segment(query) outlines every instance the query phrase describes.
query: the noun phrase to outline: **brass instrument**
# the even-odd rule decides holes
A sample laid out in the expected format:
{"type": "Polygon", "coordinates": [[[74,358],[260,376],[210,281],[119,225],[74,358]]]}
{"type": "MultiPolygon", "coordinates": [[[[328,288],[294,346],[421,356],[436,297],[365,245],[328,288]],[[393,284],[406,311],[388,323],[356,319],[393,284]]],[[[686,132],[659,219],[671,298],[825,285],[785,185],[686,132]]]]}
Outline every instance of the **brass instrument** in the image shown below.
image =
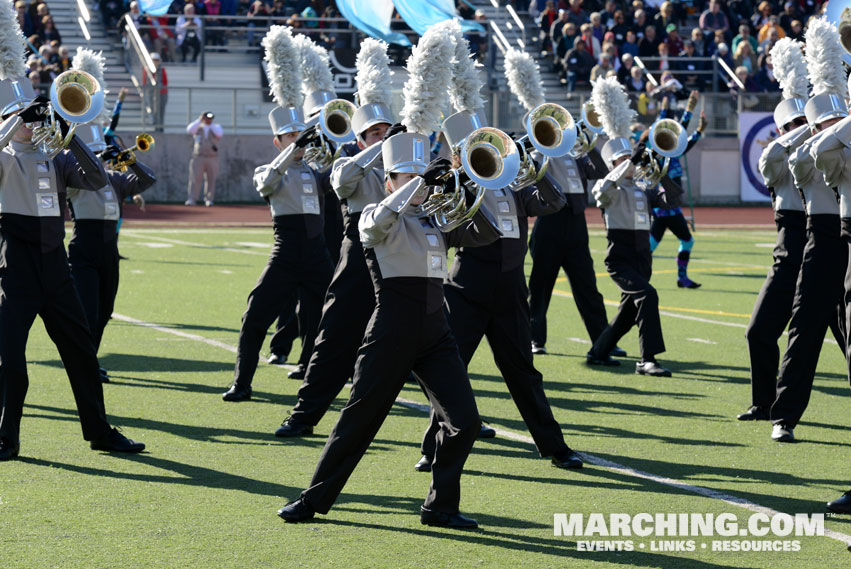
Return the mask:
{"type": "Polygon", "coordinates": [[[599,117],[594,109],[592,101],[588,100],[582,105],[581,118],[577,125],[578,131],[575,145],[570,153],[573,158],[579,158],[586,155],[592,149],[595,147],[598,137],[602,133],[603,129],[602,124],[599,117]]]}
{"type": "Polygon", "coordinates": [[[839,34],[841,44],[847,53],[842,58],[847,64],[851,65],[851,2],[848,0],[831,0],[827,4],[825,11],[825,17],[828,21],[836,26],[839,34]]]}
{"type": "Polygon", "coordinates": [[[418,209],[420,216],[432,216],[436,225],[442,232],[449,232],[474,216],[483,202],[485,191],[508,187],[516,178],[520,167],[520,157],[517,145],[512,138],[498,129],[490,127],[482,127],[470,133],[458,146],[461,162],[461,169],[454,169],[445,175],[443,181],[418,209]],[[460,177],[461,170],[466,174],[469,180],[461,184],[460,177]],[[467,190],[473,196],[471,205],[467,203],[467,190]]]}
{"type": "Polygon", "coordinates": [[[32,144],[40,146],[40,150],[52,158],[68,146],[78,125],[87,123],[95,119],[102,111],[104,104],[104,93],[98,81],[91,75],[82,71],[71,69],[60,74],[53,82],[50,89],[50,99],[43,124],[33,129],[32,144]],[[63,136],[56,114],[69,123],[69,132],[63,136]]]}
{"type": "Polygon", "coordinates": [[[353,103],[343,99],[334,99],[324,104],[318,115],[307,123],[307,128],[316,128],[318,133],[318,140],[305,148],[304,161],[312,168],[322,173],[330,168],[336,158],[339,151],[339,145],[354,140],[355,136],[351,126],[351,120],[357,108],[353,103]],[[338,153],[333,151],[329,141],[338,144],[338,153]]]}
{"type": "Polygon", "coordinates": [[[645,150],[646,163],[636,166],[634,176],[635,184],[643,189],[648,189],[656,186],[667,173],[671,159],[682,155],[685,151],[688,143],[688,139],[685,130],[677,120],[665,118],[655,121],[650,128],[648,146],[645,150]],[[661,160],[655,156],[660,155],[661,160]]]}
{"type": "Polygon", "coordinates": [[[570,152],[576,142],[577,132],[576,125],[570,113],[560,105],[552,103],[545,103],[531,110],[524,119],[524,124],[527,134],[520,138],[517,142],[520,149],[520,172],[510,186],[513,191],[517,191],[535,183],[542,178],[547,169],[549,158],[562,156],[570,152]],[[533,148],[544,156],[544,160],[540,167],[536,166],[529,153],[533,148]]]}
{"type": "Polygon", "coordinates": [[[126,171],[131,165],[136,163],[136,158],[135,151],[142,152],[148,152],[153,149],[155,145],[155,141],[154,137],[146,133],[141,133],[136,137],[134,146],[128,149],[123,150],[113,159],[109,161],[109,169],[122,172],[126,171]]]}

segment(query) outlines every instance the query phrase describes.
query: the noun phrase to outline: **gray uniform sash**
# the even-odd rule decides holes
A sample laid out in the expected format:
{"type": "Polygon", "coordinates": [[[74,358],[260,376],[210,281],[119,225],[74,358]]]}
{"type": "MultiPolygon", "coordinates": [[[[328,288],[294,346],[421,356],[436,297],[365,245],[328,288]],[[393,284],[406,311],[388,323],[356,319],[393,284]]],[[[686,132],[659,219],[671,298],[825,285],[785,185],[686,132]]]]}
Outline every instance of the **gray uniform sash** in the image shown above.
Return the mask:
{"type": "Polygon", "coordinates": [[[585,190],[583,186],[579,168],[575,160],[569,154],[561,157],[550,158],[547,170],[552,177],[559,182],[563,193],[568,194],[576,194],[585,195],[585,190]]]}
{"type": "Polygon", "coordinates": [[[607,229],[621,229],[637,231],[650,229],[650,219],[648,202],[646,193],[630,180],[625,178],[618,183],[617,190],[612,194],[613,198],[611,203],[604,209],[604,219],[607,229]]]}
{"type": "Polygon", "coordinates": [[[119,201],[115,190],[109,184],[97,191],[89,191],[68,187],[68,201],[72,204],[75,220],[87,219],[94,220],[108,220],[115,221],[119,219],[119,201]]]}
{"type": "MultiPolygon", "coordinates": [[[[273,217],[288,215],[320,214],[320,205],[318,193],[318,187],[313,171],[301,162],[291,164],[281,177],[278,190],[268,196],[273,217]]],[[[255,178],[273,167],[269,164],[256,168],[255,178]]]]}
{"type": "Polygon", "coordinates": [[[381,272],[382,278],[405,277],[448,278],[447,249],[443,234],[431,224],[428,219],[418,217],[412,213],[400,215],[394,230],[390,232],[384,240],[373,247],[381,272]]]}
{"type": "Polygon", "coordinates": [[[502,233],[502,239],[520,239],[520,229],[518,221],[518,216],[516,199],[514,194],[510,189],[504,188],[496,190],[489,190],[485,191],[484,206],[497,218],[497,224],[502,233]]]}
{"type": "Polygon", "coordinates": [[[2,186],[0,186],[0,213],[10,213],[36,217],[57,217],[61,215],[55,166],[48,157],[31,146],[13,144],[5,148],[0,155],[0,167],[2,171],[2,186]]]}

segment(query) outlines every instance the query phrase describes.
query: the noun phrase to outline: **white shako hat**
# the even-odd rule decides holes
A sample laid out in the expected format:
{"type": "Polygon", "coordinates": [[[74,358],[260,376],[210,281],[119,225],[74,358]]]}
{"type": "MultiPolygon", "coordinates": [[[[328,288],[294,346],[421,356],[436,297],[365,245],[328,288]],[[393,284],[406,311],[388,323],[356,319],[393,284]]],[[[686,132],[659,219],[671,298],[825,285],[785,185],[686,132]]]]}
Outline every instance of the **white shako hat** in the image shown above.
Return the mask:
{"type": "Polygon", "coordinates": [[[17,19],[17,13],[14,7],[14,2],[8,1],[0,3],[0,116],[5,117],[14,112],[27,107],[34,99],[35,95],[32,85],[27,76],[28,72],[25,60],[25,39],[17,19]]]}
{"type": "Polygon", "coordinates": [[[845,101],[848,97],[848,86],[842,58],[844,52],[836,27],[825,18],[811,18],[805,34],[807,71],[812,88],[812,95],[805,107],[805,112],[808,122],[812,128],[829,119],[845,117],[848,113],[845,101]]]}
{"type": "Polygon", "coordinates": [[[592,95],[591,99],[595,110],[599,116],[604,132],[610,139],[601,148],[601,155],[607,166],[611,169],[615,160],[622,156],[632,154],[630,125],[635,121],[637,114],[629,105],[629,99],[624,88],[615,77],[600,78],[593,82],[592,95]]]}
{"type": "Polygon", "coordinates": [[[399,133],[389,138],[382,143],[382,155],[385,173],[404,173],[423,174],[428,163],[430,144],[429,138],[423,134],[415,133],[399,133]]]}
{"type": "Polygon", "coordinates": [[[353,131],[359,136],[372,126],[383,123],[390,125],[395,122],[390,108],[392,95],[390,89],[391,78],[390,61],[387,55],[387,44],[373,38],[365,38],[362,43],[356,61],[357,72],[355,78],[357,87],[356,100],[359,107],[352,117],[351,123],[353,131]]]}
{"type": "Polygon", "coordinates": [[[807,101],[809,90],[809,82],[807,76],[807,66],[802,49],[803,45],[799,42],[790,38],[781,38],[772,48],[770,52],[774,74],[781,88],[783,99],[776,107],[774,113],[774,121],[778,129],[784,128],[788,124],[798,118],[805,116],[804,108],[807,101]]]}

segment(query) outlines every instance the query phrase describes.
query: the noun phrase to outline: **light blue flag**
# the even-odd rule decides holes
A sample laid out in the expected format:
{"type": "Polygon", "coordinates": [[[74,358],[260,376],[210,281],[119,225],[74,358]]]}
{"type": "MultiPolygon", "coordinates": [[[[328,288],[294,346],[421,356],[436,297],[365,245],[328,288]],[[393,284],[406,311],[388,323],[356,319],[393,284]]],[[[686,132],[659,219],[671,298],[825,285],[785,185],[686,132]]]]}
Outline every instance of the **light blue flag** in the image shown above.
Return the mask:
{"type": "MultiPolygon", "coordinates": [[[[458,18],[454,5],[450,0],[393,0],[396,9],[408,25],[412,29],[420,35],[424,34],[427,29],[433,25],[446,20],[458,18]]],[[[475,22],[464,20],[459,20],[463,31],[474,31],[485,33],[484,27],[475,22]]]]}
{"type": "Polygon", "coordinates": [[[166,14],[172,2],[171,0],[139,0],[139,7],[142,13],[158,16],[166,14]]]}
{"type": "Polygon", "coordinates": [[[406,46],[413,45],[404,34],[391,31],[390,25],[393,9],[393,0],[336,0],[337,7],[344,18],[361,31],[371,36],[389,43],[406,46]]]}

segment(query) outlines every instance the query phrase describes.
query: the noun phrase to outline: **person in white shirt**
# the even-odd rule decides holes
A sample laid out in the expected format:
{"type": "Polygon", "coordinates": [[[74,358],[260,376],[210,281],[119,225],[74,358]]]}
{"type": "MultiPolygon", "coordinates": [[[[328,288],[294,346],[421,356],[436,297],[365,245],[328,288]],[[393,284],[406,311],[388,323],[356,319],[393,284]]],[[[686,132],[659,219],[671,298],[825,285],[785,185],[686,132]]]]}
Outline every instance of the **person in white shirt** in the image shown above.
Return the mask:
{"type": "Polygon", "coordinates": [[[189,168],[190,172],[186,205],[191,206],[196,204],[206,175],[206,187],[204,193],[205,204],[208,208],[214,204],[215,184],[219,168],[218,157],[218,144],[223,136],[223,130],[220,124],[213,122],[214,114],[210,112],[204,112],[185,129],[194,138],[194,146],[189,168]]]}
{"type": "Polygon", "coordinates": [[[187,54],[190,48],[193,49],[192,62],[195,63],[201,49],[201,30],[202,26],[201,19],[196,16],[194,4],[187,4],[184,8],[184,14],[177,18],[176,24],[177,46],[179,46],[181,53],[181,62],[186,62],[187,54]]]}

